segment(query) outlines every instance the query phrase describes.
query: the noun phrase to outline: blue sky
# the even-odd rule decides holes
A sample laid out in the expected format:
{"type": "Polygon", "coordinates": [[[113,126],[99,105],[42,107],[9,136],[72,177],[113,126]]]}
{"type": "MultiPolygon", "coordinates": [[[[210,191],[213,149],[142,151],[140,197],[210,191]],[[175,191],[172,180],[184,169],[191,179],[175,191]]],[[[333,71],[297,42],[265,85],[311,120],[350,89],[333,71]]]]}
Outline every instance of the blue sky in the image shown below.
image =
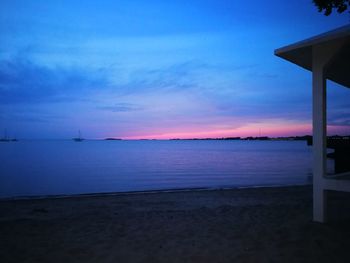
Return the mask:
{"type": "MultiPolygon", "coordinates": [[[[326,17],[317,11],[311,0],[285,1],[134,1],[5,1],[1,3],[0,17],[0,130],[7,129],[10,135],[20,138],[70,138],[76,136],[77,130],[82,130],[84,137],[93,138],[115,137],[128,138],[170,138],[238,136],[257,136],[260,129],[263,135],[276,136],[309,134],[311,127],[311,74],[273,55],[274,49],[349,23],[349,15],[345,14],[326,17]]],[[[350,133],[349,103],[350,90],[331,83],[328,92],[330,133],[350,133]]]]}

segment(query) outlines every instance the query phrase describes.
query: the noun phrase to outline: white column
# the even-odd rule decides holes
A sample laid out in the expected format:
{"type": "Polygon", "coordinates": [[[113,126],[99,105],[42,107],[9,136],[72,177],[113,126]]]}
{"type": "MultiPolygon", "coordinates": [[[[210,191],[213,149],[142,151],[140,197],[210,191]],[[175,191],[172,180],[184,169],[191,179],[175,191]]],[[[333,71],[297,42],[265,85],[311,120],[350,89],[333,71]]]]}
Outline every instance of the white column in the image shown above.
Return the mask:
{"type": "Polygon", "coordinates": [[[326,63],[325,53],[322,47],[317,46],[313,48],[313,87],[312,91],[313,103],[313,220],[319,222],[325,222],[327,211],[326,212],[327,204],[326,195],[323,184],[323,178],[326,173],[326,138],[327,134],[326,129],[326,80],[324,74],[324,68],[326,63]]]}
{"type": "Polygon", "coordinates": [[[325,176],[327,171],[326,162],[326,146],[327,134],[326,127],[327,129],[326,108],[326,81],[325,72],[327,68],[332,66],[332,61],[343,45],[345,40],[339,40],[338,42],[332,43],[327,43],[320,45],[312,46],[312,60],[313,82],[312,96],[313,98],[313,220],[319,222],[325,222],[327,219],[327,195],[324,176],[325,176]]]}

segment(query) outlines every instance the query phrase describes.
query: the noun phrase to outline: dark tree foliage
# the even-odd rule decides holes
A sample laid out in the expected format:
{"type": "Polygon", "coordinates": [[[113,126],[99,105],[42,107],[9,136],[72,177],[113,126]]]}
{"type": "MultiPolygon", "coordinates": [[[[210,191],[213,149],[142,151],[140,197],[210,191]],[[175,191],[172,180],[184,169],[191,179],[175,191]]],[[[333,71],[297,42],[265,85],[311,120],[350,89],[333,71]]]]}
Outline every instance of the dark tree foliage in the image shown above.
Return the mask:
{"type": "Polygon", "coordinates": [[[331,14],[334,8],[335,9],[336,9],[338,13],[342,13],[349,8],[350,10],[350,0],[313,0],[314,4],[318,7],[319,12],[325,11],[324,12],[324,14],[327,16],[331,14]]]}

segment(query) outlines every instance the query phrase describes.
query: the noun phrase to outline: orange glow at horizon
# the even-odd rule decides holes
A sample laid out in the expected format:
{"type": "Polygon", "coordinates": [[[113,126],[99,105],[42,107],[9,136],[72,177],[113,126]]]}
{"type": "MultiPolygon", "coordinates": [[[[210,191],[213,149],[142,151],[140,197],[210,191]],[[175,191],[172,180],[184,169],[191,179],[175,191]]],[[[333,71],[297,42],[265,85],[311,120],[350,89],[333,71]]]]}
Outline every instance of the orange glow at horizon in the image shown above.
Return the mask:
{"type": "MultiPolygon", "coordinates": [[[[276,137],[301,136],[308,135],[312,135],[312,128],[311,124],[285,124],[275,123],[273,124],[265,125],[258,124],[250,125],[243,127],[232,129],[208,129],[204,132],[199,129],[192,128],[191,130],[183,128],[184,132],[177,132],[167,131],[159,132],[155,131],[147,132],[139,135],[129,136],[122,137],[122,139],[139,140],[137,139],[176,139],[207,138],[237,137],[257,137],[261,136],[276,137]]],[[[348,135],[350,132],[348,127],[338,126],[327,126],[328,135],[348,135]]]]}
{"type": "Polygon", "coordinates": [[[122,139],[173,139],[208,138],[235,137],[249,137],[268,136],[270,137],[306,135],[311,134],[311,125],[307,124],[280,125],[276,124],[264,125],[258,124],[260,125],[255,124],[242,127],[231,129],[217,129],[209,128],[204,131],[201,127],[200,129],[196,128],[189,129],[183,128],[184,132],[174,132],[169,129],[169,131],[163,131],[161,132],[153,131],[133,136],[126,136],[122,139]]]}

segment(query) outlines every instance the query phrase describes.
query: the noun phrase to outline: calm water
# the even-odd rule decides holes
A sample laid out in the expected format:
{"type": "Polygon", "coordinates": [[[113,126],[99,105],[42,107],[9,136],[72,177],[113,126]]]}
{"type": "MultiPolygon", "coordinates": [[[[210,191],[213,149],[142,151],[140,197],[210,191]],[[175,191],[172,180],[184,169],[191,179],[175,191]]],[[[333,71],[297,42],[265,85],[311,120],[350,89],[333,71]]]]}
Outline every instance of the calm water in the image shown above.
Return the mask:
{"type": "Polygon", "coordinates": [[[86,141],[82,142],[64,141],[20,141],[8,143],[0,143],[0,197],[88,193],[181,188],[194,187],[220,187],[268,185],[302,184],[309,183],[308,178],[311,174],[311,148],[306,146],[306,142],[290,141],[86,141]]]}

